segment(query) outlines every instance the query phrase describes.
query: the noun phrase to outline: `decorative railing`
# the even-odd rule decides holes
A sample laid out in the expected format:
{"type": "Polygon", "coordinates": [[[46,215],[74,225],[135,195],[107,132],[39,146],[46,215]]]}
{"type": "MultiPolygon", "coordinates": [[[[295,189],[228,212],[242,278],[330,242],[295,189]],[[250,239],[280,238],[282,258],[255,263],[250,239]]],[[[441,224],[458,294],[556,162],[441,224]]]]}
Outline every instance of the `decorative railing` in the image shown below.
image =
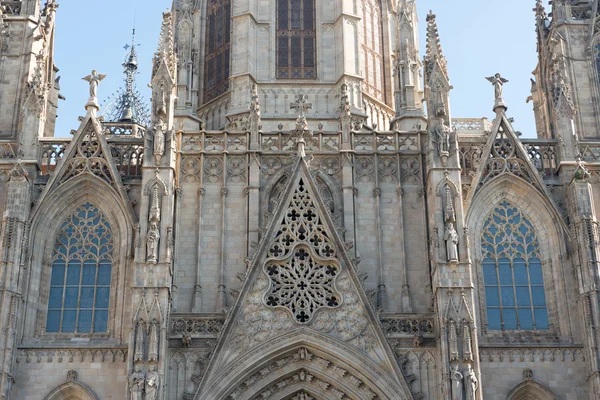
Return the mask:
{"type": "Polygon", "coordinates": [[[473,118],[456,118],[452,120],[452,125],[459,135],[466,135],[471,134],[475,135],[490,131],[492,128],[492,123],[486,118],[477,119],[473,118]]]}
{"type": "Polygon", "coordinates": [[[39,158],[41,173],[41,175],[50,175],[53,171],[67,149],[71,141],[71,138],[53,138],[51,139],[40,139],[41,149],[39,158]]]}
{"type": "MultiPolygon", "coordinates": [[[[549,178],[557,175],[559,163],[557,150],[558,141],[554,140],[532,139],[523,139],[521,141],[531,161],[540,175],[544,178],[549,178]]],[[[459,150],[460,164],[463,171],[463,175],[473,175],[477,170],[481,164],[485,143],[485,137],[477,140],[469,140],[462,141],[459,145],[459,150]]],[[[597,153],[600,161],[600,144],[598,144],[597,153]]]]}
{"type": "Polygon", "coordinates": [[[554,140],[532,139],[524,139],[522,142],[528,154],[530,159],[540,175],[544,178],[554,177],[558,172],[558,158],[557,149],[558,141],[554,140]]]}
{"type": "Polygon", "coordinates": [[[131,136],[140,138],[144,136],[145,132],[145,128],[141,126],[136,124],[105,122],[103,125],[105,135],[131,136]]]}
{"type": "MultiPolygon", "coordinates": [[[[309,153],[338,153],[341,149],[341,135],[337,133],[332,133],[314,132],[313,136],[306,139],[306,143],[305,150],[309,153]]],[[[261,146],[263,153],[292,153],[296,151],[296,140],[290,133],[277,132],[279,133],[266,133],[261,136],[261,146]]]]}
{"type": "Polygon", "coordinates": [[[1,1],[0,2],[0,8],[2,9],[2,13],[5,15],[20,15],[22,8],[22,1],[3,0],[1,1]]]}
{"type": "Polygon", "coordinates": [[[172,314],[169,329],[170,336],[180,337],[180,335],[187,334],[196,337],[218,337],[223,329],[225,321],[225,317],[224,314],[208,314],[200,316],[194,316],[187,314],[172,314]]]}
{"type": "Polygon", "coordinates": [[[574,20],[585,20],[589,19],[592,15],[592,11],[590,6],[591,5],[587,4],[582,6],[567,5],[567,12],[569,19],[574,20]]]}
{"type": "Polygon", "coordinates": [[[588,162],[600,162],[600,142],[580,142],[579,147],[579,153],[583,161],[588,162]]]}
{"type": "Polygon", "coordinates": [[[410,134],[395,132],[356,132],[352,134],[353,140],[353,150],[358,153],[370,153],[374,152],[381,153],[394,153],[398,152],[407,153],[418,153],[421,148],[418,134],[410,134]]]}
{"type": "MultiPolygon", "coordinates": [[[[125,141],[123,137],[114,137],[106,136],[112,157],[121,176],[129,178],[140,178],[142,174],[142,170],[144,153],[144,138],[132,137],[125,141]]],[[[71,138],[50,138],[48,139],[41,139],[40,153],[39,157],[40,167],[40,175],[45,176],[51,175],[55,169],[57,164],[64,155],[71,141],[71,138]]]]}
{"type": "Polygon", "coordinates": [[[424,335],[431,335],[435,333],[434,317],[425,317],[422,315],[415,315],[409,316],[403,315],[381,314],[380,321],[384,334],[389,337],[424,335]]]}
{"type": "MultiPolygon", "coordinates": [[[[353,150],[358,153],[419,153],[421,148],[419,135],[415,133],[410,134],[395,132],[353,132],[351,140],[353,150]]],[[[182,145],[181,149],[184,154],[203,153],[243,153],[248,149],[249,137],[246,133],[215,132],[207,131],[194,134],[185,134],[182,140],[182,145]]],[[[263,153],[275,154],[273,153],[289,154],[297,152],[296,139],[291,134],[282,132],[262,133],[259,145],[263,153]]],[[[341,133],[334,133],[314,132],[313,136],[306,139],[305,149],[307,153],[324,154],[338,154],[342,148],[342,142],[341,133]]]]}
{"type": "Polygon", "coordinates": [[[240,153],[244,152],[248,149],[249,135],[245,133],[212,132],[208,131],[194,134],[186,134],[182,139],[181,151],[185,153],[222,153],[226,152],[231,153],[240,153]]]}
{"type": "Polygon", "coordinates": [[[141,178],[144,153],[144,145],[142,141],[141,143],[135,143],[137,144],[129,143],[109,143],[112,157],[115,162],[120,173],[123,176],[131,178],[141,178]]]}
{"type": "Polygon", "coordinates": [[[18,158],[19,154],[18,148],[18,144],[14,143],[0,142],[0,160],[6,159],[11,160],[18,158]]]}

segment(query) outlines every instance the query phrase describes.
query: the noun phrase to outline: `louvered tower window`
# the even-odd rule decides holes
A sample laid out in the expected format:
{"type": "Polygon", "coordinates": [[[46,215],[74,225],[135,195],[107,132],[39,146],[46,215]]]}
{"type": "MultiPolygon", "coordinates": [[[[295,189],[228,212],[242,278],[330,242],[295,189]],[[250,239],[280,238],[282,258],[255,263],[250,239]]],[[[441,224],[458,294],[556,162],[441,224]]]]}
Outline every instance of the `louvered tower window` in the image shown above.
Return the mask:
{"type": "Polygon", "coordinates": [[[206,48],[205,63],[204,103],[208,102],[228,91],[229,86],[230,66],[230,46],[231,14],[231,0],[209,0],[207,6],[206,48]]]}
{"type": "Polygon", "coordinates": [[[549,326],[540,249],[540,245],[534,227],[519,209],[507,201],[503,201],[494,208],[491,214],[485,221],[481,238],[483,260],[483,268],[488,324],[489,330],[547,330],[549,326]]]}
{"type": "Polygon", "coordinates": [[[363,90],[368,94],[377,100],[384,101],[384,67],[383,56],[384,52],[383,47],[383,35],[380,0],[364,0],[363,5],[364,14],[362,19],[363,29],[363,42],[361,46],[362,57],[361,58],[361,67],[364,77],[363,86],[363,90]]]}
{"type": "Polygon", "coordinates": [[[284,79],[316,79],[316,61],[315,0],[277,0],[277,78],[284,79]]]}
{"type": "Polygon", "coordinates": [[[56,238],[54,246],[46,327],[46,332],[53,333],[105,333],[108,329],[108,319],[114,244],[110,225],[98,208],[90,203],[85,203],[77,208],[62,225],[56,238]]]}

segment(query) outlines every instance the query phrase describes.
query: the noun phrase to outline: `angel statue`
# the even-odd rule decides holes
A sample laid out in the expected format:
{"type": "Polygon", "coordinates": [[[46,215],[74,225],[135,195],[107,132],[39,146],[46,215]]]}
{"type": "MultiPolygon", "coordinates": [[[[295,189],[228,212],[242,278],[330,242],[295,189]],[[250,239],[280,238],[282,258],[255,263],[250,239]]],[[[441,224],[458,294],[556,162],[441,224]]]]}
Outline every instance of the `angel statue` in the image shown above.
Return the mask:
{"type": "Polygon", "coordinates": [[[502,76],[498,73],[491,77],[486,77],[486,79],[492,83],[494,87],[495,91],[495,95],[496,103],[499,104],[503,102],[503,84],[508,83],[509,81],[501,77],[502,76]]]}
{"type": "Polygon", "coordinates": [[[83,78],[82,79],[88,82],[90,87],[89,92],[90,90],[90,97],[87,103],[97,104],[97,90],[99,83],[107,76],[103,74],[98,74],[97,70],[93,70],[91,74],[83,78]]]}

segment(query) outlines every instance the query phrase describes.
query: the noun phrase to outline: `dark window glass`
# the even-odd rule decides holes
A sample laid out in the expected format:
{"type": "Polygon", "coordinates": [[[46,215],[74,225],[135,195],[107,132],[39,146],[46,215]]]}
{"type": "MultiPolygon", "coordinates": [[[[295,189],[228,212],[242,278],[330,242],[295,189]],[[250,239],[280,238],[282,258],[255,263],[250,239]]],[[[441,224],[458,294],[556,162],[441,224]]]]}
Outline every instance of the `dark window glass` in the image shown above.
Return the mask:
{"type": "Polygon", "coordinates": [[[498,330],[502,329],[502,325],[501,312],[499,308],[494,308],[490,307],[489,309],[488,307],[488,329],[493,330],[498,330]]]}
{"type": "Polygon", "coordinates": [[[229,61],[231,20],[231,0],[209,0],[207,6],[207,18],[206,35],[207,37],[206,46],[204,80],[204,103],[208,102],[228,91],[229,87],[230,65],[229,61]]]}
{"type": "Polygon", "coordinates": [[[112,262],[112,254],[114,246],[110,226],[98,209],[90,203],[85,203],[76,210],[63,224],[57,236],[53,257],[46,327],[46,332],[106,332],[108,324],[108,310],[109,306],[112,262]]]}
{"type": "Polygon", "coordinates": [[[513,329],[532,330],[548,330],[548,323],[542,266],[539,251],[540,246],[532,225],[519,209],[504,200],[496,207],[486,221],[481,236],[482,253],[484,254],[483,271],[488,319],[488,329],[493,330],[509,330],[513,329]]]}
{"type": "Polygon", "coordinates": [[[497,287],[493,286],[486,286],[486,301],[489,306],[499,306],[500,304],[499,296],[497,287]]]}
{"type": "Polygon", "coordinates": [[[316,79],[315,16],[314,0],[277,0],[277,78],[284,79],[316,79]]]}

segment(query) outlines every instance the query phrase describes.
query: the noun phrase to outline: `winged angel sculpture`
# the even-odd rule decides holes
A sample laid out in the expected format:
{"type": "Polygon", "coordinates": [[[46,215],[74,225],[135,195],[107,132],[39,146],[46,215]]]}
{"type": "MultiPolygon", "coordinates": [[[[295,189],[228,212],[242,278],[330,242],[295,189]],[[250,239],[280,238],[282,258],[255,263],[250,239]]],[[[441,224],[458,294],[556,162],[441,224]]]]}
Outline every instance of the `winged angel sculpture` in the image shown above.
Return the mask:
{"type": "Polygon", "coordinates": [[[89,103],[97,103],[97,90],[99,83],[107,76],[103,74],[98,74],[97,70],[93,70],[91,74],[83,78],[82,79],[88,82],[90,87],[89,92],[90,90],[90,94],[89,103]]]}
{"type": "Polygon", "coordinates": [[[503,86],[504,84],[509,82],[509,81],[505,79],[498,73],[497,72],[494,76],[490,77],[486,77],[487,80],[493,84],[495,91],[495,98],[497,102],[498,102],[502,101],[503,93],[503,86]]]}

